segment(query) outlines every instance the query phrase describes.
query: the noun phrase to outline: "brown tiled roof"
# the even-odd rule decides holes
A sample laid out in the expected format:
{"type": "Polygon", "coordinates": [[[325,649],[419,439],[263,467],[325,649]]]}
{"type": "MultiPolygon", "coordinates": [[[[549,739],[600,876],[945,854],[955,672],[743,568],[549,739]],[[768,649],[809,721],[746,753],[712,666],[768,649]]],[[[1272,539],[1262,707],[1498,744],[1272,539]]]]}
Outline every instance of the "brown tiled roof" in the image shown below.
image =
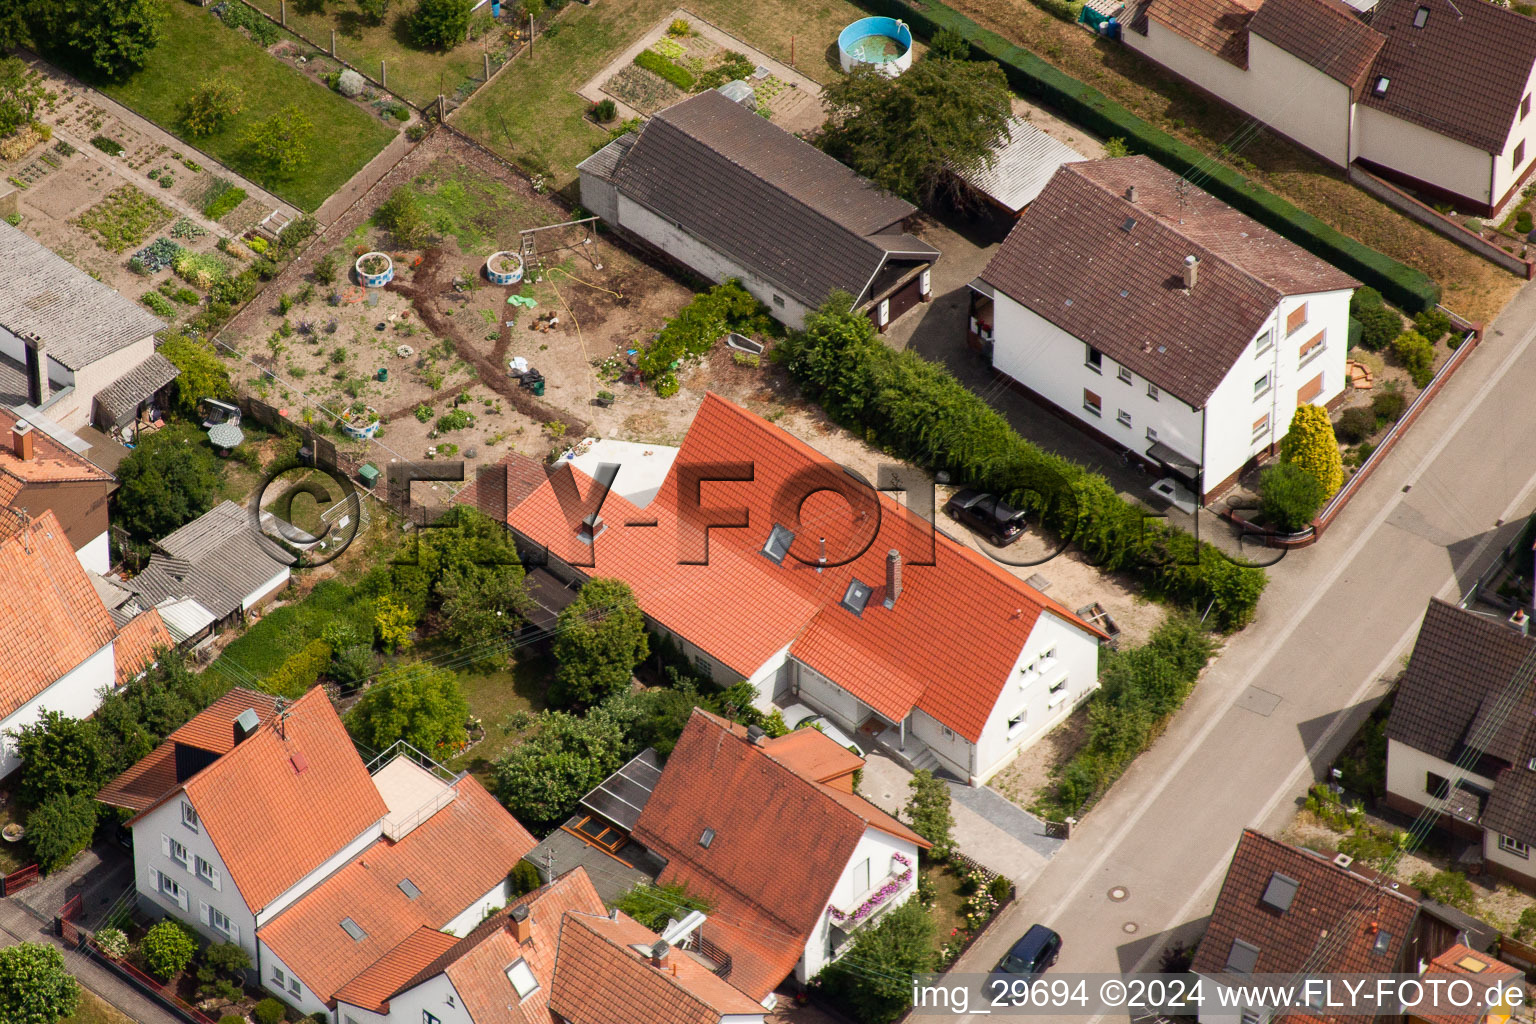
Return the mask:
{"type": "Polygon", "coordinates": [[[636,1024],[640,1022],[665,1022],[669,1024],[718,1024],[723,1015],[762,1015],[764,1007],[682,951],[672,951],[659,969],[632,946],[652,947],[658,936],[621,913],[614,918],[573,913],[564,916],[560,933],[558,958],[549,1006],[562,1018],[578,1024],[636,1024]]]}
{"type": "Polygon", "coordinates": [[[545,467],[538,461],[515,451],[509,451],[500,461],[477,471],[475,478],[455,495],[454,502],[473,507],[498,522],[504,522],[509,510],[531,495],[547,478],[545,467]]]}
{"type": "Polygon", "coordinates": [[[1433,598],[1428,605],[1408,666],[1398,687],[1386,731],[1387,737],[1444,761],[1456,762],[1471,740],[1479,750],[1507,763],[1523,766],[1527,757],[1536,753],[1531,723],[1536,722],[1536,693],[1528,684],[1510,704],[1502,701],[1518,668],[1536,649],[1536,638],[1524,636],[1503,622],[1433,598]],[[1493,709],[1503,706],[1503,713],[1495,715],[1493,709]]]}
{"type": "Polygon", "coordinates": [[[1384,36],[1363,22],[1352,8],[1338,0],[1265,0],[1248,25],[1248,31],[1263,38],[1350,88],[1354,98],[1358,100],[1372,64],[1385,42],[1384,36]]]}
{"type": "Polygon", "coordinates": [[[15,456],[11,441],[12,431],[20,419],[11,411],[0,406],[0,504],[26,507],[27,502],[16,498],[28,485],[86,481],[114,482],[112,476],[41,430],[35,428],[30,432],[33,439],[33,459],[25,461],[15,456]]]}
{"type": "Polygon", "coordinates": [[[577,867],[539,889],[511,902],[506,908],[477,926],[396,990],[402,992],[438,975],[446,975],[475,1022],[494,1021],[500,1024],[550,1024],[549,998],[554,975],[562,920],[570,912],[601,916],[607,913],[585,870],[577,867]],[[520,1000],[505,971],[517,959],[524,959],[539,986],[535,992],[520,1000]],[[527,907],[529,939],[519,945],[508,927],[513,910],[527,907]]]}
{"type": "Polygon", "coordinates": [[[133,618],[120,629],[114,641],[114,654],[117,686],[121,686],[140,675],[153,663],[157,650],[172,650],[175,644],[158,611],[150,609],[133,618]]]}
{"type": "Polygon", "coordinates": [[[315,687],[251,736],[189,780],[183,786],[247,906],[256,913],[384,817],[388,811],[323,688],[315,687]]]}
{"type": "Polygon", "coordinates": [[[451,934],[423,924],[335,993],[335,1000],[387,1015],[390,997],[410,986],[406,983],[458,944],[460,940],[451,934]]]}
{"type": "Polygon", "coordinates": [[[222,755],[234,747],[233,724],[236,717],[248,708],[256,711],[263,725],[276,714],[276,699],[269,694],[238,687],[229,691],[172,733],[149,754],[106,785],[95,797],[100,802],[138,812],[154,804],[176,789],[175,747],[179,743],[222,755]]]}
{"type": "Polygon", "coordinates": [[[1370,26],[1387,39],[1370,71],[1363,103],[1490,153],[1502,153],[1518,111],[1536,56],[1536,20],[1493,3],[1453,4],[1446,0],[1410,0],[1377,5],[1370,26]],[[1429,9],[1423,28],[1415,28],[1413,23],[1420,7],[1429,9]],[[1384,94],[1378,94],[1374,85],[1383,76],[1390,81],[1384,94]]]}
{"type": "Polygon", "coordinates": [[[1257,7],[1257,0],[1152,0],[1144,6],[1144,16],[1161,24],[1175,33],[1229,63],[1246,70],[1248,64],[1247,26],[1257,7]]]}
{"type": "Polygon", "coordinates": [[[536,845],[529,833],[472,777],[466,774],[455,785],[457,796],[397,842],[380,840],[258,930],[258,935],[322,1001],[329,1001],[335,993],[422,925],[440,929],[507,876],[513,865],[536,845]],[[349,916],[364,933],[364,938],[355,941],[340,925],[349,916]],[[412,899],[399,885],[408,878],[420,893],[412,899]]]}
{"type": "MultiPolygon", "coordinates": [[[[1459,943],[1450,947],[1432,960],[1424,972],[1426,978],[1433,976],[1457,976],[1468,981],[1486,982],[1490,986],[1500,979],[1512,980],[1522,975],[1520,970],[1487,954],[1478,952],[1465,945],[1459,943]]],[[[1434,1012],[1421,1010],[1414,1013],[1412,1020],[1426,1024],[1481,1024],[1490,1018],[1481,1013],[1434,1012]]]]}
{"type": "Polygon", "coordinates": [[[784,979],[823,920],[832,893],[867,826],[916,835],[866,801],[802,777],[720,719],[695,708],[633,832],[635,840],[667,860],[660,882],[681,882],[716,903],[710,926],[718,944],[734,955],[732,981],[754,998],[762,998],[784,979]],[[707,828],[715,832],[707,848],[698,842],[707,828]],[[795,864],[795,871],[783,871],[783,864],[795,864]]]}
{"type": "Polygon", "coordinates": [[[932,259],[939,255],[929,246],[902,234],[901,222],[916,210],[910,203],[886,193],[818,149],[713,90],[706,90],[658,113],[647,122],[612,174],[619,191],[761,276],[806,305],[819,306],[833,289],[844,289],[859,301],[892,247],[932,259]]]}
{"type": "MultiPolygon", "coordinates": [[[[1495,784],[1483,810],[1480,823],[1486,828],[1530,844],[1536,842],[1536,770],[1532,770],[1526,762],[1500,770],[1495,779],[1495,784]]],[[[1453,796],[1464,792],[1459,789],[1453,791],[1453,796]]]]}
{"type": "Polygon", "coordinates": [[[980,276],[986,283],[1194,407],[1203,407],[1283,296],[1352,288],[1360,283],[1195,186],[1180,192],[1178,176],[1144,156],[1065,164],[1020,219],[980,276]],[[1200,259],[1197,284],[1186,293],[1182,277],[1186,256],[1200,259]],[[1137,189],[1134,203],[1124,197],[1131,185],[1137,189]]]}
{"type": "Polygon", "coordinates": [[[1342,868],[1333,862],[1331,853],[1319,853],[1288,845],[1252,830],[1244,830],[1192,966],[1194,972],[1206,975],[1230,974],[1227,964],[1236,940],[1258,948],[1251,974],[1339,973],[1374,974],[1398,971],[1417,913],[1417,894],[1403,887],[1393,890],[1387,880],[1366,868],[1342,868]],[[1264,902],[1264,894],[1277,874],[1297,884],[1289,907],[1282,912],[1264,902]],[[1382,932],[1387,935],[1381,953],[1375,950],[1382,932]]]}
{"type": "Polygon", "coordinates": [[[11,531],[0,543],[0,618],[7,626],[0,634],[0,719],[11,714],[111,642],[118,629],[77,558],[57,518],[51,509],[19,528],[13,511],[0,510],[0,519],[11,525],[11,531]]]}

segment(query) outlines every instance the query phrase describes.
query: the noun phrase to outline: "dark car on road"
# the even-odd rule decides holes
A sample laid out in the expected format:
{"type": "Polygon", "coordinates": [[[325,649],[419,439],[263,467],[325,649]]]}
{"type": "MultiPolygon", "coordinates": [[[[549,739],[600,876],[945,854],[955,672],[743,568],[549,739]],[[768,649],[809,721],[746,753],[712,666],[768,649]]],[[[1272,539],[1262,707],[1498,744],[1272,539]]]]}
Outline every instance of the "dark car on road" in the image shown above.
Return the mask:
{"type": "Polygon", "coordinates": [[[996,974],[1031,977],[1041,974],[1056,962],[1062,940],[1058,933],[1043,925],[1034,924],[998,962],[992,973],[996,974]]]}
{"type": "Polygon", "coordinates": [[[956,493],[945,505],[946,514],[986,537],[996,546],[1007,546],[1024,534],[1026,512],[1012,507],[995,495],[972,489],[965,489],[956,493]]]}

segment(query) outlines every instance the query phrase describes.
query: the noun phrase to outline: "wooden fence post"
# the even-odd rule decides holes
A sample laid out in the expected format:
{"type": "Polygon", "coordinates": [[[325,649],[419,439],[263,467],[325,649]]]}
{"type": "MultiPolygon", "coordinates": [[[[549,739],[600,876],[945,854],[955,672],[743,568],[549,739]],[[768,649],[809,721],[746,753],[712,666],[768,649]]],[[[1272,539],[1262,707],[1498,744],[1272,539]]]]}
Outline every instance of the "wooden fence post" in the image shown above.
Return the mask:
{"type": "Polygon", "coordinates": [[[488,52],[483,53],[484,63],[484,76],[487,82],[491,75],[490,60],[490,56],[488,52]]]}
{"type": "Polygon", "coordinates": [[[331,31],[331,38],[330,55],[335,57],[337,53],[336,40],[336,32],[333,28],[331,31]]]}
{"type": "Polygon", "coordinates": [[[280,0],[280,19],[282,26],[286,28],[286,0],[280,0]]]}
{"type": "Polygon", "coordinates": [[[380,85],[387,88],[387,62],[381,58],[380,65],[380,85]]]}

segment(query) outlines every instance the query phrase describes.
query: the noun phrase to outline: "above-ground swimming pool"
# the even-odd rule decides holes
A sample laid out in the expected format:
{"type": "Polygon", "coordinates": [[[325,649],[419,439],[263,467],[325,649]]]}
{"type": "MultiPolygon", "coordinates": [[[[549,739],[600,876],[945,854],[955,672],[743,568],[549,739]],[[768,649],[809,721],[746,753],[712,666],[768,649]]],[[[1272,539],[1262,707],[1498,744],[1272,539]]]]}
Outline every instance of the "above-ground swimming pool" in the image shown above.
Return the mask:
{"type": "Polygon", "coordinates": [[[912,37],[910,29],[904,22],[886,17],[869,17],[851,23],[839,35],[838,42],[842,69],[847,72],[860,65],[871,65],[887,76],[895,77],[909,68],[912,60],[912,37]]]}

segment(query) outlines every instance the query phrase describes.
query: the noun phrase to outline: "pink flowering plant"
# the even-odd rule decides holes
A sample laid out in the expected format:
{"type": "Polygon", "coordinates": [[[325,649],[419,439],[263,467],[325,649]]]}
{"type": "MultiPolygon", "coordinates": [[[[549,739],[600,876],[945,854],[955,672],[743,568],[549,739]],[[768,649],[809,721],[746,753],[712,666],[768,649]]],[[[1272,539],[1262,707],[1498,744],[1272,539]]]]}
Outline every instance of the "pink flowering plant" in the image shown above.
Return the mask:
{"type": "Polygon", "coordinates": [[[831,919],[838,922],[851,921],[856,923],[865,919],[875,910],[903,889],[913,875],[911,860],[899,853],[892,853],[892,859],[903,866],[903,870],[875,891],[850,913],[846,914],[835,907],[827,908],[831,919]]]}

